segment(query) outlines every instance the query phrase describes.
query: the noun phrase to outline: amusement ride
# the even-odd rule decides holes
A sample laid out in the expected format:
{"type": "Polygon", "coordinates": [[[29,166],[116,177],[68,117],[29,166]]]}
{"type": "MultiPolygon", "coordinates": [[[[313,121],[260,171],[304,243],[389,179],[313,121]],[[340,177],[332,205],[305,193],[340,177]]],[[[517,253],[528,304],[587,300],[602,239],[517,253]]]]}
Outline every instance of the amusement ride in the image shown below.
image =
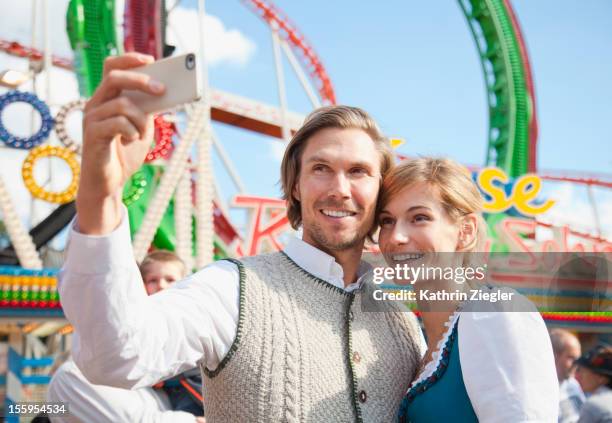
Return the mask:
{"type": "MultiPolygon", "coordinates": [[[[0,213],[11,244],[0,252],[0,315],[13,325],[8,347],[9,377],[3,378],[7,388],[7,401],[18,401],[22,386],[48,383],[48,376],[36,373],[36,368],[49,368],[49,355],[66,346],[57,340],[72,331],[62,312],[56,286],[58,269],[44,260],[43,250],[70,222],[76,213],[74,204],[80,169],[81,142],[69,133],[67,118],[82,109],[102,78],[102,63],[107,56],[135,50],[159,59],[172,55],[175,48],[167,43],[166,32],[170,15],[179,2],[159,0],[70,0],[66,15],[66,28],[73,54],[72,58],[54,56],[48,47],[43,51],[14,40],[0,39],[0,52],[27,60],[33,69],[61,68],[76,73],[81,98],[51,108],[36,92],[19,91],[18,86],[0,92],[0,141],[4,148],[27,150],[20,177],[33,199],[58,205],[50,214],[28,230],[21,221],[5,184],[13,182],[0,178],[0,213]],[[1,117],[4,108],[18,102],[29,104],[39,114],[41,125],[31,136],[15,136],[1,117]],[[65,161],[73,176],[66,189],[55,191],[36,180],[34,169],[39,160],[50,157],[65,161]],[[46,344],[34,339],[47,338],[46,344]]],[[[305,117],[288,109],[282,60],[288,61],[313,108],[337,103],[333,83],[313,46],[284,13],[268,0],[242,0],[242,4],[255,14],[271,32],[279,105],[267,104],[208,86],[205,58],[206,42],[200,27],[200,59],[204,96],[200,101],[155,117],[155,141],[142,168],[126,183],[123,200],[128,209],[136,260],[140,261],[151,247],[174,250],[191,268],[199,268],[216,259],[246,255],[283,248],[278,235],[290,230],[282,200],[248,195],[240,175],[211,126],[211,121],[227,124],[287,142],[305,117]],[[222,162],[238,193],[228,205],[220,193],[212,168],[212,154],[222,162]],[[231,223],[229,209],[235,207],[249,210],[249,227],[242,233],[231,223]]],[[[538,126],[534,84],[525,41],[509,0],[457,0],[480,57],[489,114],[489,128],[485,143],[486,159],[481,168],[498,167],[508,178],[508,190],[522,176],[534,174],[544,181],[566,182],[584,187],[592,198],[592,187],[612,189],[612,179],[537,173],[538,126]]],[[[491,251],[517,251],[612,252],[612,242],[602,237],[547,223],[512,208],[487,215],[491,251]],[[535,232],[548,230],[554,239],[540,242],[535,232]]],[[[512,275],[505,281],[532,299],[550,325],[597,332],[612,325],[612,312],[574,311],[565,313],[545,310],[547,298],[520,275],[512,275]]],[[[557,293],[557,300],[581,303],[586,295],[575,281],[557,293]]],[[[204,1],[199,0],[198,21],[204,22],[204,1]]],[[[602,300],[612,311],[612,296],[608,294],[602,300]]],[[[595,200],[593,213],[598,220],[595,200]]]]}

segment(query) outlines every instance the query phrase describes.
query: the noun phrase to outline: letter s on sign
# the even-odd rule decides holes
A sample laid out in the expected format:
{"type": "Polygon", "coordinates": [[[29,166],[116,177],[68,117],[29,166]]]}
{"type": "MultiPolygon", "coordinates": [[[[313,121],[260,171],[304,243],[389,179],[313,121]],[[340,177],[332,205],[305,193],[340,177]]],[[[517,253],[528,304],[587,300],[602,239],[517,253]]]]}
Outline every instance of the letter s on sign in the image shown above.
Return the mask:
{"type": "Polygon", "coordinates": [[[493,180],[498,180],[505,185],[508,181],[508,177],[500,168],[485,168],[480,171],[477,178],[478,184],[484,192],[490,196],[492,200],[484,202],[484,210],[487,212],[500,212],[509,209],[511,205],[511,200],[507,199],[503,189],[493,184],[493,180]]]}
{"type": "Polygon", "coordinates": [[[508,183],[508,177],[501,169],[495,168],[484,168],[478,175],[477,182],[483,192],[492,198],[490,201],[484,201],[483,207],[485,212],[502,212],[513,206],[522,214],[532,216],[546,212],[556,203],[552,200],[548,200],[540,205],[533,205],[529,203],[536,198],[540,191],[541,187],[541,180],[537,175],[531,174],[524,175],[516,180],[511,195],[506,198],[505,191],[498,186],[492,183],[497,180],[504,184],[508,183]]]}

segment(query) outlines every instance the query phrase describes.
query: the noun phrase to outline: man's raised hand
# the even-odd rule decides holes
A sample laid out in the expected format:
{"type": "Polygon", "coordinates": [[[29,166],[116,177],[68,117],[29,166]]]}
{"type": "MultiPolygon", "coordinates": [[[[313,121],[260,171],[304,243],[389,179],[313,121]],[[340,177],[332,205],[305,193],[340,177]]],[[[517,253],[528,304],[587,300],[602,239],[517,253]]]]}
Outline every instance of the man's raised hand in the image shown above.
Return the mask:
{"type": "Polygon", "coordinates": [[[151,56],[135,53],[128,53],[122,56],[110,57],[105,60],[103,79],[85,107],[83,121],[83,148],[81,177],[76,201],[78,217],[78,228],[81,233],[100,235],[106,234],[115,229],[121,220],[121,201],[123,186],[128,179],[143,163],[151,144],[154,129],[152,116],[146,114],[135,105],[126,97],[121,95],[123,90],[137,90],[154,95],[164,94],[164,86],[147,75],[130,70],[154,62],[151,56]]]}

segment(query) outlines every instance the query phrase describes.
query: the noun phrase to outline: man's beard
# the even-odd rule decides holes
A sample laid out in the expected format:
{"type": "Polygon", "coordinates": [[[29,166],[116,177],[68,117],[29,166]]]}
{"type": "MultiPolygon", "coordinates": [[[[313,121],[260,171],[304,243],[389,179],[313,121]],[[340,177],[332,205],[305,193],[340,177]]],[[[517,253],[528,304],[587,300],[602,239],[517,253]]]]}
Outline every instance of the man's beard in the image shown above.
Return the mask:
{"type": "Polygon", "coordinates": [[[367,228],[360,228],[351,236],[347,237],[347,239],[333,240],[326,233],[317,223],[309,225],[308,235],[317,245],[321,250],[330,252],[335,251],[345,251],[356,247],[363,243],[367,234],[367,228]]]}

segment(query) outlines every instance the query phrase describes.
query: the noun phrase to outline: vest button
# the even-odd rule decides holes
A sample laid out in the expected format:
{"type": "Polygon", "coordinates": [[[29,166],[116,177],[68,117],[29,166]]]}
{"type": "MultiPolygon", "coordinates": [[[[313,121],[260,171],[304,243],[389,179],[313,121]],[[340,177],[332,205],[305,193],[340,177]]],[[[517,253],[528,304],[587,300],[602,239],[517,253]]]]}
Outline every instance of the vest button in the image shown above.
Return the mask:
{"type": "Polygon", "coordinates": [[[353,355],[353,360],[355,363],[359,363],[361,359],[361,357],[359,353],[358,352],[354,352],[353,355]]]}
{"type": "Polygon", "coordinates": [[[367,395],[365,391],[363,390],[359,392],[358,396],[361,403],[365,403],[367,399],[367,395]]]}

